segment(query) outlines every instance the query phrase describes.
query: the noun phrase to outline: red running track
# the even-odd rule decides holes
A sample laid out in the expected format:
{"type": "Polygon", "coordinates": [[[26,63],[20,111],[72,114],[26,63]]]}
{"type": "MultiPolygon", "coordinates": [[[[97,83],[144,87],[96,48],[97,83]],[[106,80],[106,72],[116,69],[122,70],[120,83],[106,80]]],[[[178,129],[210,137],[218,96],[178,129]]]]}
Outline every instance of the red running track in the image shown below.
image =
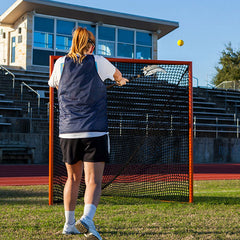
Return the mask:
{"type": "Polygon", "coordinates": [[[234,164],[195,164],[194,167],[194,180],[229,180],[240,179],[240,163],[236,163],[234,164]]]}
{"type": "MultiPolygon", "coordinates": [[[[6,186],[39,185],[48,185],[48,165],[0,165],[0,186],[6,186]]],[[[194,180],[223,180],[240,179],[240,163],[235,164],[194,164],[194,180]]]]}

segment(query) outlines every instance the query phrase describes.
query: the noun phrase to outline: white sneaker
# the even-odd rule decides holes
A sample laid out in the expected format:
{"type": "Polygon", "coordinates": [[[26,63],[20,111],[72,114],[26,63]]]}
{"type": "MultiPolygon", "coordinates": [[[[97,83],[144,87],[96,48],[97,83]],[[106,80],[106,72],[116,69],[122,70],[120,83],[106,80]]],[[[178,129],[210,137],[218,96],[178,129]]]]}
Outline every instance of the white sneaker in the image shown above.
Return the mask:
{"type": "Polygon", "coordinates": [[[75,226],[75,222],[73,225],[67,224],[65,222],[64,228],[62,234],[69,235],[75,234],[79,234],[82,233],[78,231],[75,226]]]}
{"type": "Polygon", "coordinates": [[[89,240],[102,240],[101,236],[100,235],[95,228],[94,222],[90,219],[87,217],[82,217],[81,219],[76,222],[75,227],[82,233],[84,233],[85,237],[89,240]]]}

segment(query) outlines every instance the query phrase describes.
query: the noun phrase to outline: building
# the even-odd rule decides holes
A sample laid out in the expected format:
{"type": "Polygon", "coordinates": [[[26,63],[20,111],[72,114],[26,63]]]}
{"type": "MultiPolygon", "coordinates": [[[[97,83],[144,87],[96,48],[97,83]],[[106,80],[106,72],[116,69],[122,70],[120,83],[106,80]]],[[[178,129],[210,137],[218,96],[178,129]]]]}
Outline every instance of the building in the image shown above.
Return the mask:
{"type": "Polygon", "coordinates": [[[63,55],[68,52],[71,44],[73,30],[78,26],[85,27],[96,35],[96,46],[95,53],[111,58],[148,59],[157,59],[157,40],[177,28],[179,24],[175,22],[115,12],[46,0],[18,0],[0,16],[0,83],[1,87],[0,96],[0,163],[23,163],[46,164],[48,160],[48,151],[49,117],[48,113],[49,89],[47,82],[49,78],[49,55],[63,55]]]}
{"type": "Polygon", "coordinates": [[[63,55],[69,50],[71,43],[73,29],[78,26],[82,26],[93,32],[96,37],[96,53],[108,57],[112,57],[146,59],[157,59],[157,40],[163,37],[175,29],[179,27],[178,22],[169,21],[104,10],[86,7],[53,1],[41,0],[18,0],[0,16],[0,65],[4,65],[14,67],[19,67],[29,70],[41,69],[45,70],[49,63],[49,55],[63,55]]]}

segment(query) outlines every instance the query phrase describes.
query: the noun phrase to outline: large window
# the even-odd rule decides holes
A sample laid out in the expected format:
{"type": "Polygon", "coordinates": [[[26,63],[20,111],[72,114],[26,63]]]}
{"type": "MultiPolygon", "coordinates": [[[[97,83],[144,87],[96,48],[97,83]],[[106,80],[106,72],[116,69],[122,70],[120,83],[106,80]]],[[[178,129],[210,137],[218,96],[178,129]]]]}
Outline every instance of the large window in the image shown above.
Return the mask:
{"type": "Polygon", "coordinates": [[[142,32],[136,32],[136,58],[139,59],[152,59],[152,35],[148,33],[142,32]]]}
{"type": "Polygon", "coordinates": [[[33,49],[33,65],[36,65],[49,66],[49,57],[50,55],[54,55],[54,51],[43,50],[33,49]]]}
{"type": "MultiPolygon", "coordinates": [[[[124,29],[120,27],[114,26],[99,25],[71,20],[69,20],[37,15],[34,18],[33,62],[34,65],[40,65],[49,66],[49,55],[65,55],[70,49],[72,42],[72,34],[76,27],[79,26],[84,27],[95,35],[96,39],[96,53],[108,57],[138,58],[139,59],[152,59],[152,34],[147,32],[140,31],[133,29],[124,29]]],[[[13,42],[11,46],[15,46],[13,42]]],[[[13,60],[15,57],[13,54],[13,60]]]]}
{"type": "Polygon", "coordinates": [[[44,48],[48,48],[52,49],[53,47],[53,34],[37,32],[34,32],[34,47],[44,48]]]}
{"type": "Polygon", "coordinates": [[[118,30],[118,38],[117,53],[118,57],[134,58],[134,31],[119,29],[118,30]]]}
{"type": "Polygon", "coordinates": [[[97,53],[101,55],[104,55],[110,57],[115,57],[115,28],[99,26],[98,31],[98,49],[97,53]]]}
{"type": "Polygon", "coordinates": [[[54,48],[54,19],[42,17],[35,16],[34,21],[34,39],[33,48],[34,46],[33,53],[33,64],[36,65],[43,65],[48,66],[49,64],[49,56],[50,54],[54,54],[53,50],[54,48]]]}
{"type": "Polygon", "coordinates": [[[45,18],[39,17],[35,17],[34,20],[34,47],[44,48],[53,49],[54,33],[54,20],[52,19],[45,18]]]}
{"type": "Polygon", "coordinates": [[[75,27],[75,22],[69,21],[57,20],[57,27],[56,44],[56,50],[61,50],[66,52],[67,50],[68,52],[71,46],[72,38],[72,33],[75,27]]]}

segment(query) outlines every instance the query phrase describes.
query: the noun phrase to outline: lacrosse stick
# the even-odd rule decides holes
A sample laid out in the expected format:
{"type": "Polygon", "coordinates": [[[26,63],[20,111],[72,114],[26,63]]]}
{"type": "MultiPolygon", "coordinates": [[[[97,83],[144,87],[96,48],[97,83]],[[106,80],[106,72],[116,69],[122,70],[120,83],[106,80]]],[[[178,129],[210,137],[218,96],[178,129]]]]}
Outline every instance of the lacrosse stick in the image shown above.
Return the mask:
{"type": "MultiPolygon", "coordinates": [[[[161,72],[166,73],[165,69],[164,69],[161,67],[157,65],[150,65],[146,66],[141,69],[142,71],[142,73],[131,77],[130,76],[129,81],[142,77],[146,76],[150,76],[158,72],[161,72]]],[[[115,83],[113,84],[112,84],[108,86],[107,85],[107,89],[119,84],[115,83]]]]}

